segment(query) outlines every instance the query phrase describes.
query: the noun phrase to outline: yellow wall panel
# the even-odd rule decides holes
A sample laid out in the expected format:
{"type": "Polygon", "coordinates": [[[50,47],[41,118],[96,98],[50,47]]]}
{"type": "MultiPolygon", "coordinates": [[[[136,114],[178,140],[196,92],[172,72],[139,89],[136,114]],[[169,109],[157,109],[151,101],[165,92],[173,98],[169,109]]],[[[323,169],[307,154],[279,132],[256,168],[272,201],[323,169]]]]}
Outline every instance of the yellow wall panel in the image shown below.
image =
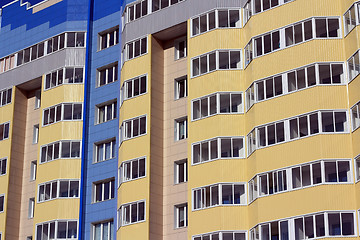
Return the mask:
{"type": "Polygon", "coordinates": [[[36,203],[35,210],[36,211],[34,217],[34,223],[38,223],[59,219],[78,219],[79,217],[78,208],[79,210],[79,198],[74,198],[76,199],[56,199],[45,202],[40,203],[36,203]]]}
{"type": "Polygon", "coordinates": [[[148,222],[144,222],[142,223],[138,223],[121,227],[119,231],[117,233],[117,239],[149,239],[149,226],[148,222]]]}
{"type": "Polygon", "coordinates": [[[47,144],[55,141],[64,140],[81,140],[82,138],[82,130],[83,122],[81,121],[61,121],[56,123],[55,123],[44,127],[40,126],[39,137],[39,144],[38,142],[39,147],[45,144],[47,144]]]}
{"type": "Polygon", "coordinates": [[[118,190],[118,206],[128,203],[141,200],[146,200],[146,206],[148,209],[149,201],[149,172],[147,172],[147,174],[145,178],[140,179],[122,183],[119,189],[118,190]]]}
{"type": "Polygon", "coordinates": [[[41,107],[42,109],[59,104],[59,103],[68,102],[72,103],[73,102],[77,102],[82,103],[84,99],[84,85],[82,84],[64,84],[46,91],[42,91],[41,102],[41,107]]]}
{"type": "Polygon", "coordinates": [[[60,179],[80,179],[81,167],[81,159],[58,159],[52,161],[41,164],[38,165],[38,176],[36,180],[38,184],[53,180],[60,179]]]}
{"type": "Polygon", "coordinates": [[[355,157],[360,154],[360,128],[359,128],[352,133],[353,151],[353,157],[355,157]]]}
{"type": "Polygon", "coordinates": [[[120,110],[119,119],[120,123],[119,124],[120,127],[124,120],[130,119],[136,117],[147,114],[147,124],[150,124],[150,106],[151,102],[149,93],[146,93],[148,94],[124,101],[122,106],[120,110]]]}
{"type": "Polygon", "coordinates": [[[254,226],[258,223],[285,218],[290,216],[294,216],[328,210],[356,210],[355,191],[354,184],[330,184],[328,185],[322,185],[284,193],[277,194],[265,197],[259,198],[249,206],[249,220],[250,228],[254,226]]]}
{"type": "Polygon", "coordinates": [[[360,101],[360,75],[354,79],[354,80],[349,83],[349,88],[348,86],[349,92],[349,106],[350,108],[360,101]]]}

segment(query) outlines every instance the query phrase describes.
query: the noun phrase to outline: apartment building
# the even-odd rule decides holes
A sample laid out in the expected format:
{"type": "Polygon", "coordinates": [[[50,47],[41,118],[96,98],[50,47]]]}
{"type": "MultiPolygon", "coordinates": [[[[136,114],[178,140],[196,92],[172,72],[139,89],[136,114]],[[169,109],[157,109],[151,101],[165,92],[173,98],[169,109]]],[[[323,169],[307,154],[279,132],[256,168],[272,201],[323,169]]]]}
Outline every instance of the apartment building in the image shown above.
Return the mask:
{"type": "Polygon", "coordinates": [[[109,0],[44,0],[20,1],[2,0],[0,4],[0,240],[90,239],[95,240],[125,239],[176,240],[282,240],[360,238],[360,79],[360,2],[353,0],[109,0]]]}

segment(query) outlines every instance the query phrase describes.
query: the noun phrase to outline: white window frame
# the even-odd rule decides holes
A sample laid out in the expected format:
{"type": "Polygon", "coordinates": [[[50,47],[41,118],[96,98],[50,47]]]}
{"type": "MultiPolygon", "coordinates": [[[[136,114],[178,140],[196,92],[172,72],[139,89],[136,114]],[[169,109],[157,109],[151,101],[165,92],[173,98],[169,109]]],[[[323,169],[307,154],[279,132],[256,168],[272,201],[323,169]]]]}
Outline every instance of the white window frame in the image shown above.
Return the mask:
{"type": "Polygon", "coordinates": [[[178,60],[182,59],[187,57],[187,40],[186,36],[184,37],[179,38],[175,40],[174,41],[174,59],[175,61],[178,60]],[[180,56],[180,43],[183,42],[184,42],[184,47],[183,52],[184,50],[184,56],[180,56]]]}
{"type": "MultiPolygon", "coordinates": [[[[67,235],[69,234],[68,229],[69,231],[68,227],[70,222],[76,222],[76,238],[70,237],[72,238],[64,238],[64,240],[71,239],[77,239],[77,238],[79,234],[79,223],[78,219],[58,219],[54,220],[45,222],[37,223],[35,227],[35,240],[39,240],[37,237],[38,226],[40,226],[41,224],[42,228],[44,224],[49,224],[48,227],[52,223],[54,223],[54,231],[55,239],[59,239],[57,238],[58,230],[58,225],[61,221],[61,223],[66,222],[66,231],[67,235]]],[[[48,236],[50,236],[50,227],[49,227],[48,228],[48,236]]]]}
{"type": "Polygon", "coordinates": [[[109,48],[118,44],[119,42],[120,35],[119,30],[119,25],[115,26],[105,30],[98,33],[98,51],[100,51],[109,48]],[[110,37],[113,33],[114,35],[114,44],[112,45],[110,45],[110,37]],[[106,38],[106,46],[102,46],[102,40],[105,36],[106,38]]]}
{"type": "Polygon", "coordinates": [[[208,239],[214,235],[217,235],[218,237],[218,239],[223,239],[223,235],[227,233],[229,234],[231,234],[232,232],[233,236],[232,240],[237,240],[236,236],[234,236],[236,234],[243,234],[244,236],[244,240],[248,239],[247,235],[248,235],[246,230],[241,231],[235,230],[234,231],[230,230],[225,230],[227,231],[217,231],[211,232],[195,235],[192,236],[192,240],[203,240],[205,236],[206,237],[209,237],[208,239]]]}
{"type": "Polygon", "coordinates": [[[98,124],[105,123],[112,120],[116,119],[117,117],[118,108],[117,99],[114,99],[97,105],[95,106],[96,116],[96,120],[95,124],[98,124]],[[104,121],[101,121],[101,116],[100,118],[101,112],[101,108],[104,108],[103,114],[104,118],[104,121]],[[111,115],[109,119],[107,118],[108,116],[108,109],[110,105],[111,114],[110,112],[110,116],[111,115]]]}
{"type": "MultiPolygon", "coordinates": [[[[67,122],[76,121],[82,121],[84,116],[83,111],[83,102],[74,102],[72,103],[62,103],[51,106],[43,109],[42,118],[42,127],[49,126],[57,123],[63,121],[67,122]],[[79,119],[74,119],[68,120],[64,119],[64,113],[65,115],[64,108],[65,110],[65,105],[69,105],[71,104],[72,106],[72,110],[71,114],[73,119],[74,109],[75,105],[81,105],[81,118],[79,119]],[[54,109],[54,122],[45,124],[44,122],[45,120],[45,111],[49,110],[49,112],[53,107],[54,109]],[[60,110],[61,115],[59,120],[57,122],[57,115],[56,108],[59,107],[60,107],[61,111],[60,110]]],[[[49,113],[49,119],[50,117],[50,112],[49,113]]]]}
{"type": "Polygon", "coordinates": [[[118,79],[119,71],[118,66],[118,62],[114,62],[105,66],[103,66],[97,69],[97,75],[96,84],[96,88],[100,87],[105,86],[112,83],[117,81],[118,79]],[[105,71],[105,83],[101,85],[101,72],[102,72],[105,71]],[[112,71],[112,79],[109,78],[109,72],[112,71]]]}
{"type": "Polygon", "coordinates": [[[50,201],[58,199],[73,199],[80,198],[80,179],[59,179],[50,181],[47,182],[39,183],[37,187],[37,203],[41,203],[50,201]],[[60,186],[61,182],[67,182],[68,186],[68,191],[67,189],[68,197],[64,197],[60,196],[60,186]],[[73,182],[78,182],[78,189],[77,187],[78,196],[70,196],[71,188],[71,183],[73,182]],[[45,199],[46,193],[46,186],[49,185],[50,187],[50,192],[49,199],[45,199]],[[55,182],[56,186],[56,196],[54,197],[52,197],[53,192],[52,188],[55,182]],[[40,189],[43,185],[44,190],[43,195],[44,193],[44,199],[42,199],[40,189]]]}
{"type": "Polygon", "coordinates": [[[174,120],[174,139],[175,141],[179,141],[184,140],[188,138],[188,124],[187,115],[186,117],[182,117],[174,120]],[[181,136],[180,129],[183,128],[184,130],[184,134],[182,135],[181,136]]]}
{"type": "Polygon", "coordinates": [[[29,198],[28,213],[28,219],[30,219],[34,218],[35,201],[35,198],[33,197],[31,198],[29,198]]]}
{"type": "Polygon", "coordinates": [[[35,161],[31,161],[30,164],[30,181],[34,181],[36,180],[37,170],[37,160],[33,160],[35,161]]]}
{"type": "Polygon", "coordinates": [[[40,147],[40,151],[39,156],[40,154],[39,163],[40,164],[45,164],[45,163],[60,159],[77,159],[82,157],[82,141],[80,140],[61,140],[59,141],[53,142],[46,144],[45,144],[40,147]],[[45,160],[46,161],[42,162],[42,150],[45,146],[47,148],[46,150],[46,154],[47,154],[49,146],[52,146],[52,155],[50,160],[47,160],[47,156],[45,156],[45,160]],[[62,145],[65,143],[70,143],[70,150],[69,148],[70,157],[62,157],[62,145]],[[74,143],[79,143],[79,156],[77,157],[71,157],[72,149],[71,150],[73,142],[74,143]],[[54,158],[55,156],[54,157],[55,152],[54,147],[57,144],[59,144],[59,149],[58,158],[54,158]]]}
{"type": "Polygon", "coordinates": [[[2,197],[3,201],[2,200],[3,205],[1,207],[0,205],[0,209],[2,208],[2,210],[0,210],[0,212],[1,213],[5,212],[5,194],[0,194],[0,200],[2,197]]]}
{"type": "Polygon", "coordinates": [[[122,227],[139,223],[145,222],[147,218],[146,211],[146,200],[144,199],[142,200],[140,200],[123,204],[119,207],[118,212],[118,228],[122,227]],[[143,203],[144,207],[144,219],[142,220],[138,220],[134,222],[131,222],[131,205],[136,204],[137,204],[137,219],[138,217],[139,210],[138,205],[141,203],[143,203]],[[130,223],[124,223],[124,216],[126,215],[126,211],[125,208],[127,207],[130,206],[130,211],[129,215],[130,219],[130,223]]]}
{"type": "Polygon", "coordinates": [[[6,175],[7,171],[8,163],[7,158],[1,158],[0,161],[0,176],[6,175]],[[4,172],[3,174],[1,173],[4,172]],[[5,167],[5,171],[4,169],[5,167]]]}
{"type": "Polygon", "coordinates": [[[188,181],[188,166],[187,159],[183,159],[174,162],[174,184],[178,184],[185,183],[188,181]],[[180,172],[180,168],[184,168],[183,170],[184,176],[184,178],[183,176],[184,181],[180,182],[180,176],[179,178],[180,172]]]}
{"type": "Polygon", "coordinates": [[[99,222],[92,223],[92,240],[97,240],[112,239],[112,235],[113,235],[115,231],[114,220],[112,219],[109,219],[99,222]],[[100,224],[100,239],[96,239],[96,225],[97,225],[100,224]],[[108,232],[107,230],[108,235],[105,239],[104,236],[104,224],[107,223],[107,224],[108,232]],[[111,228],[111,223],[113,227],[114,228],[111,228]],[[111,231],[112,230],[112,233],[111,231]]]}
{"type": "Polygon", "coordinates": [[[147,94],[148,90],[148,74],[144,74],[124,81],[123,85],[122,85],[120,93],[121,101],[121,105],[122,105],[124,101],[131,99],[147,94]],[[139,94],[137,95],[135,95],[135,90],[134,85],[136,80],[140,81],[139,82],[139,94]],[[145,92],[141,92],[141,88],[142,84],[141,81],[145,76],[145,83],[146,87],[145,88],[145,92]],[[131,84],[132,96],[130,97],[128,97],[128,84],[131,84]]]}
{"type": "Polygon", "coordinates": [[[175,100],[182,99],[182,98],[186,98],[188,94],[188,86],[187,75],[174,79],[174,96],[175,100]],[[182,97],[180,97],[180,83],[183,82],[184,82],[184,96],[182,97]]]}
{"type": "Polygon", "coordinates": [[[137,117],[129,119],[123,121],[120,127],[120,146],[123,141],[124,141],[144,136],[147,134],[147,126],[148,124],[147,115],[142,115],[137,117]],[[135,136],[133,136],[133,128],[134,120],[139,120],[139,135],[135,136]],[[141,120],[144,116],[145,118],[145,133],[141,133],[140,130],[140,118],[141,120]],[[127,127],[127,123],[130,122],[131,122],[131,137],[126,137],[126,131],[128,130],[127,127]]]}
{"type": "Polygon", "coordinates": [[[147,170],[147,160],[146,156],[143,156],[141,157],[128,160],[122,162],[118,170],[118,188],[123,183],[140,179],[144,178],[148,175],[146,174],[147,170]],[[134,162],[138,162],[137,164],[138,166],[138,177],[134,178],[132,178],[133,174],[133,164],[134,162]],[[144,176],[140,176],[140,164],[138,163],[142,160],[144,160],[144,176]],[[130,164],[131,166],[129,169],[129,175],[132,177],[128,179],[125,177],[125,173],[127,169],[128,168],[124,166],[129,166],[126,164],[130,164]]]}
{"type": "Polygon", "coordinates": [[[182,204],[178,204],[174,206],[174,228],[177,229],[182,228],[186,228],[188,225],[188,203],[184,203],[182,204]],[[184,226],[180,226],[181,217],[180,214],[180,210],[183,209],[184,213],[184,226]]]}
{"type": "Polygon", "coordinates": [[[33,137],[32,144],[36,144],[38,143],[39,135],[39,124],[35,124],[33,127],[33,137]]]}
{"type": "Polygon", "coordinates": [[[8,88],[0,90],[0,107],[2,107],[12,103],[12,96],[13,94],[11,86],[10,88],[8,88]],[[4,95],[6,95],[5,100],[5,102],[3,102],[4,95]]]}
{"type": "Polygon", "coordinates": [[[105,179],[98,181],[92,183],[92,187],[93,193],[92,202],[93,204],[111,200],[116,198],[115,194],[116,192],[115,182],[115,178],[107,178],[109,179],[105,179]],[[104,185],[107,183],[109,183],[109,199],[104,199],[104,185]],[[101,183],[101,200],[98,201],[96,198],[97,192],[97,188],[101,183]],[[113,194],[113,198],[112,196],[113,194]]]}
{"type": "Polygon", "coordinates": [[[98,163],[102,162],[115,158],[116,154],[116,139],[114,138],[110,138],[112,139],[106,139],[106,140],[94,143],[94,155],[93,159],[94,159],[93,163],[98,163]],[[106,158],[106,144],[107,144],[110,143],[110,158],[106,158]],[[97,159],[99,151],[99,147],[101,146],[103,147],[102,160],[97,159]]]}

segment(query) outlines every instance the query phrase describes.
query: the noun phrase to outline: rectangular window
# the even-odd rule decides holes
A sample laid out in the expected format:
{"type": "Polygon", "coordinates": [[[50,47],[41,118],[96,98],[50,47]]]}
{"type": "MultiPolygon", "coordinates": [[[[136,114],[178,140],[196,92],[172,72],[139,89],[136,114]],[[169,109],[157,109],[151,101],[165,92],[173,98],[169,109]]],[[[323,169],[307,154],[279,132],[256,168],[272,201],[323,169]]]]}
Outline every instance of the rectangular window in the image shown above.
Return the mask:
{"type": "Polygon", "coordinates": [[[119,209],[118,210],[118,214],[120,226],[124,226],[140,222],[145,221],[145,201],[137,201],[139,202],[134,202],[121,205],[119,209]]]}
{"type": "Polygon", "coordinates": [[[174,97],[175,95],[175,100],[182,98],[187,97],[187,76],[182,76],[184,77],[176,78],[175,81],[175,92],[174,97]]]}
{"type": "Polygon", "coordinates": [[[349,82],[355,78],[357,77],[360,72],[360,63],[359,54],[359,50],[358,50],[347,60],[348,66],[348,68],[349,82]]]}
{"type": "Polygon", "coordinates": [[[80,158],[80,155],[81,141],[66,141],[62,140],[64,141],[60,141],[41,146],[41,152],[40,163],[44,163],[50,161],[58,159],[80,158]]]}
{"type": "Polygon", "coordinates": [[[355,171],[356,181],[360,181],[360,155],[356,157],[355,160],[355,171]]]}
{"type": "Polygon", "coordinates": [[[187,127],[188,129],[187,122],[187,117],[183,118],[177,119],[175,121],[175,141],[177,141],[182,140],[187,138],[187,127]]]}
{"type": "Polygon", "coordinates": [[[356,3],[351,6],[351,7],[344,15],[345,29],[345,35],[346,35],[356,26],[358,21],[356,19],[356,10],[357,12],[358,4],[356,3]]]}
{"type": "Polygon", "coordinates": [[[96,123],[98,124],[102,123],[115,119],[117,114],[117,102],[116,100],[112,100],[109,102],[103,103],[96,106],[96,113],[97,119],[96,123]]]}
{"type": "Polygon", "coordinates": [[[11,88],[9,89],[5,89],[0,91],[0,107],[3,106],[4,106],[11,103],[12,99],[12,90],[11,88]]]}
{"type": "Polygon", "coordinates": [[[192,31],[191,29],[192,37],[208,31],[212,30],[216,28],[240,28],[241,26],[240,9],[217,9],[219,10],[214,10],[191,19],[191,23],[192,31]]]}
{"type": "Polygon", "coordinates": [[[186,37],[182,37],[184,38],[176,39],[174,42],[174,59],[177,60],[183,58],[187,56],[187,42],[186,37]]]}
{"type": "Polygon", "coordinates": [[[104,67],[97,69],[97,84],[96,86],[98,87],[109,84],[118,80],[118,62],[111,64],[104,67]]]}
{"type": "Polygon", "coordinates": [[[39,203],[50,200],[60,198],[78,198],[79,196],[79,180],[57,180],[49,182],[40,184],[39,183],[38,190],[38,201],[39,203]]]}
{"type": "Polygon", "coordinates": [[[185,227],[188,225],[187,208],[187,203],[183,204],[177,205],[174,207],[175,223],[175,228],[180,228],[185,227]]]}
{"type": "Polygon", "coordinates": [[[111,140],[106,140],[102,142],[96,143],[95,144],[95,156],[94,161],[95,163],[100,162],[111,159],[115,157],[116,149],[116,139],[109,139],[111,140]]]}
{"type": "Polygon", "coordinates": [[[34,217],[35,200],[35,198],[31,198],[29,199],[28,212],[28,218],[31,219],[34,217]]]}
{"type": "Polygon", "coordinates": [[[81,103],[63,103],[48,108],[43,110],[43,126],[44,126],[61,121],[71,121],[82,120],[82,112],[83,108],[81,103]]]}
{"type": "Polygon", "coordinates": [[[39,143],[38,142],[39,136],[39,124],[37,124],[33,126],[33,139],[32,143],[35,144],[39,143]]]}
{"type": "Polygon", "coordinates": [[[217,50],[212,52],[196,57],[191,60],[192,68],[192,77],[197,77],[197,76],[211,72],[215,70],[236,70],[242,68],[241,57],[241,50],[217,50]]]}
{"type": "Polygon", "coordinates": [[[123,57],[125,61],[127,61],[140,56],[147,54],[147,37],[145,37],[126,43],[123,50],[123,57]]]}
{"type": "Polygon", "coordinates": [[[36,90],[35,93],[35,97],[34,101],[35,99],[34,105],[34,109],[39,109],[41,105],[41,90],[36,90]]]}
{"type": "Polygon", "coordinates": [[[83,83],[84,75],[84,68],[82,67],[65,67],[67,68],[62,68],[54,71],[46,75],[45,78],[44,90],[50,89],[64,84],[74,84],[83,83]]]}
{"type": "Polygon", "coordinates": [[[3,175],[5,175],[7,171],[7,158],[2,158],[4,159],[0,159],[0,176],[3,175]]]}
{"type": "Polygon", "coordinates": [[[115,195],[115,179],[113,178],[109,179],[107,179],[100,182],[93,183],[93,203],[95,203],[108,200],[111,199],[113,199],[115,195]]]}
{"type": "Polygon", "coordinates": [[[99,33],[98,43],[99,49],[100,50],[106,49],[119,43],[119,26],[116,26],[116,27],[106,30],[103,32],[99,33]]]}
{"type": "Polygon", "coordinates": [[[121,141],[122,141],[140,136],[145,135],[146,133],[146,116],[140,116],[142,117],[138,117],[131,119],[123,121],[123,122],[120,128],[120,133],[121,141]]]}
{"type": "Polygon", "coordinates": [[[114,225],[113,220],[109,220],[104,222],[92,224],[93,226],[93,240],[108,240],[113,239],[114,231],[114,225]]]}
{"type": "Polygon", "coordinates": [[[360,102],[358,102],[358,103],[354,105],[351,109],[351,116],[352,126],[352,130],[354,131],[358,128],[360,127],[360,102]]]}
{"type": "Polygon", "coordinates": [[[252,179],[249,182],[249,194],[251,201],[252,201],[259,197],[271,195],[280,192],[289,191],[306,187],[329,183],[333,184],[336,183],[345,183],[349,184],[352,183],[350,164],[350,160],[326,160],[317,161],[283,169],[276,170],[269,172],[258,174],[252,179]],[[259,185],[259,193],[257,189],[259,185]]]}
{"type": "Polygon", "coordinates": [[[195,189],[192,190],[193,198],[193,210],[208,208],[209,207],[223,205],[246,205],[245,184],[241,183],[223,183],[221,184],[216,184],[195,189]]]}
{"type": "Polygon", "coordinates": [[[187,182],[188,177],[187,164],[187,159],[183,159],[185,160],[182,160],[174,162],[174,180],[175,184],[177,184],[187,182]]]}
{"type": "Polygon", "coordinates": [[[5,197],[4,195],[0,195],[0,213],[3,212],[4,212],[5,197]]]}
{"type": "Polygon", "coordinates": [[[148,0],[142,0],[138,1],[134,4],[127,6],[124,15],[125,13],[126,19],[126,23],[133,21],[149,14],[148,9],[148,0]]]}
{"type": "Polygon", "coordinates": [[[77,239],[78,237],[77,228],[78,230],[78,224],[77,220],[57,220],[55,221],[40,223],[36,225],[36,229],[35,240],[59,239],[65,239],[63,240],[72,239],[77,239]]]}
{"type": "Polygon", "coordinates": [[[244,137],[220,137],[212,139],[203,141],[204,142],[192,143],[192,163],[195,164],[217,159],[236,158],[243,158],[245,154],[244,151],[244,137]]]}
{"type": "MultiPolygon", "coordinates": [[[[246,240],[246,232],[244,231],[218,231],[216,232],[206,233],[204,234],[193,236],[192,240],[220,240],[218,239],[227,240],[246,240]]],[[[254,240],[257,238],[251,238],[254,240]]]]}
{"type": "Polygon", "coordinates": [[[146,176],[146,159],[147,158],[143,157],[141,158],[135,159],[123,162],[120,167],[119,172],[119,183],[125,182],[138,179],[146,176]]]}
{"type": "Polygon", "coordinates": [[[143,76],[139,76],[132,79],[126,80],[121,88],[121,96],[123,101],[146,93],[147,91],[147,75],[141,75],[143,76]]]}
{"type": "Polygon", "coordinates": [[[297,139],[320,133],[344,133],[348,132],[347,112],[338,110],[330,111],[321,111],[317,112],[309,113],[289,119],[284,120],[280,122],[268,124],[265,126],[256,127],[257,136],[257,148],[260,148],[272,145],[277,143],[291,141],[289,140],[297,139]],[[318,129],[321,123],[322,129],[318,129]]]}
{"type": "Polygon", "coordinates": [[[30,165],[30,181],[32,181],[36,180],[37,166],[37,160],[35,160],[31,162],[30,165]]]}
{"type": "Polygon", "coordinates": [[[244,112],[243,107],[243,101],[242,92],[236,92],[232,93],[228,92],[222,93],[217,93],[202,97],[199,99],[192,100],[192,119],[195,120],[201,119],[210,116],[218,114],[238,114],[244,112]]]}
{"type": "Polygon", "coordinates": [[[0,124],[0,141],[3,140],[4,140],[9,138],[9,129],[10,123],[8,122],[6,123],[0,124]]]}

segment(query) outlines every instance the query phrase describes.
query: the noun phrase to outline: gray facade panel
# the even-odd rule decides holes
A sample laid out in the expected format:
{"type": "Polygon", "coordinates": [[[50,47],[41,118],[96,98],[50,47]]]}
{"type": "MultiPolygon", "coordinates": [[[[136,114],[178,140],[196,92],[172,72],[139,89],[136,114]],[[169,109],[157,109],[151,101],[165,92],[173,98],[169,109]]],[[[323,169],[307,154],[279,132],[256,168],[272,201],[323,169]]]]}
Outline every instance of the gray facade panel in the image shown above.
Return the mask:
{"type": "Polygon", "coordinates": [[[176,25],[180,23],[185,22],[192,17],[197,15],[208,11],[215,8],[221,8],[242,7],[246,2],[246,0],[187,0],[182,2],[148,15],[142,18],[136,20],[132,22],[126,24],[124,30],[122,34],[122,48],[125,43],[145,35],[149,34],[153,34],[176,25]]]}
{"type": "Polygon", "coordinates": [[[84,49],[67,48],[38,59],[15,68],[0,74],[0,89],[6,88],[11,86],[15,86],[37,78],[53,70],[66,66],[85,66],[85,58],[86,50],[84,49]]]}

